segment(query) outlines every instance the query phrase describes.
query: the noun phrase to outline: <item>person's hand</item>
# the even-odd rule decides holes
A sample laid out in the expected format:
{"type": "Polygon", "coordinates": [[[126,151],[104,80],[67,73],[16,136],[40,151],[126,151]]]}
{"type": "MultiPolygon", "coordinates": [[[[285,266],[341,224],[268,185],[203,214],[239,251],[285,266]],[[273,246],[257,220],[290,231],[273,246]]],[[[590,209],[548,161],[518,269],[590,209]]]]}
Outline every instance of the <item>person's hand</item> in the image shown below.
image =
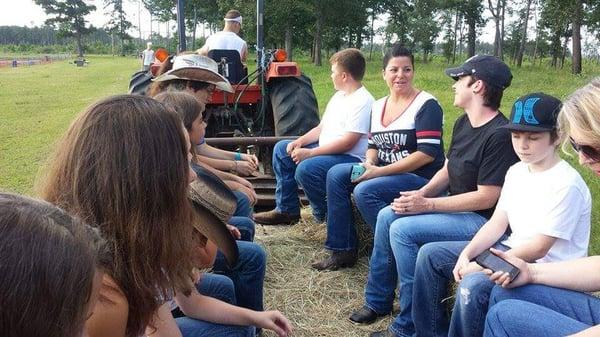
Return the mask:
{"type": "Polygon", "coordinates": [[[286,150],[287,154],[291,156],[292,153],[295,149],[300,148],[301,148],[301,143],[296,140],[291,142],[286,146],[286,150]]]}
{"type": "Polygon", "coordinates": [[[248,188],[253,190],[254,192],[254,188],[251,182],[246,179],[245,179],[241,177],[236,177],[236,181],[240,184],[248,188]]]}
{"type": "Polygon", "coordinates": [[[235,164],[234,169],[235,172],[243,176],[250,176],[257,170],[257,166],[253,163],[248,161],[240,160],[242,161],[234,161],[235,164]]]}
{"type": "Polygon", "coordinates": [[[464,269],[465,271],[470,262],[470,260],[466,255],[461,253],[458,258],[457,262],[453,270],[453,274],[455,282],[460,282],[463,276],[462,272],[460,272],[464,269]]]}
{"type": "Polygon", "coordinates": [[[241,157],[243,161],[251,162],[250,163],[254,165],[254,170],[258,170],[259,162],[258,158],[254,155],[246,154],[241,154],[241,157]]]}
{"type": "Polygon", "coordinates": [[[365,162],[361,164],[365,168],[365,172],[360,176],[356,179],[351,182],[356,183],[357,183],[371,179],[380,176],[380,167],[374,165],[369,162],[365,162]]]}
{"type": "Polygon", "coordinates": [[[229,230],[232,235],[236,240],[240,240],[241,238],[241,234],[238,228],[232,225],[228,224],[226,224],[227,229],[229,230]]]}
{"type": "Polygon", "coordinates": [[[257,195],[253,188],[249,188],[240,183],[236,181],[228,180],[230,181],[225,181],[226,185],[233,191],[238,191],[244,193],[248,198],[251,204],[251,205],[255,205],[257,201],[257,195]]]}
{"type": "Polygon", "coordinates": [[[505,288],[514,288],[532,282],[532,271],[531,269],[532,265],[521,259],[509,253],[492,248],[490,248],[491,252],[494,254],[510,263],[519,269],[519,273],[516,279],[512,280],[508,273],[500,271],[494,273],[489,269],[485,271],[489,276],[490,280],[505,288]]]}
{"type": "Polygon", "coordinates": [[[254,325],[258,327],[274,331],[278,337],[285,337],[290,336],[292,332],[292,328],[291,324],[285,316],[278,311],[266,311],[262,312],[255,312],[255,319],[254,325]]]}
{"type": "Polygon", "coordinates": [[[425,198],[422,192],[418,190],[413,191],[400,192],[400,197],[394,199],[391,205],[392,210],[397,214],[401,215],[422,213],[428,211],[432,209],[432,202],[430,198],[425,198]]]}
{"type": "Polygon", "coordinates": [[[294,163],[298,164],[302,161],[312,156],[312,149],[302,148],[297,148],[292,151],[291,156],[294,163]]]}

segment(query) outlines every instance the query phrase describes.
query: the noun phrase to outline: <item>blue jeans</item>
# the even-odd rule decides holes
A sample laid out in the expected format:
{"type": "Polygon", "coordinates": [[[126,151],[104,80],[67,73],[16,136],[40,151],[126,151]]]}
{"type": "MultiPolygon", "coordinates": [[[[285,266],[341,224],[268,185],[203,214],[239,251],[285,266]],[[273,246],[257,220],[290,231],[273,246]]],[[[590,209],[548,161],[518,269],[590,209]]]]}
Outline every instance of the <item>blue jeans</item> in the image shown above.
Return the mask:
{"type": "Polygon", "coordinates": [[[213,268],[214,272],[220,274],[225,275],[233,281],[238,305],[247,308],[258,311],[263,311],[263,286],[267,259],[265,249],[256,243],[237,240],[239,253],[239,257],[236,265],[231,268],[227,265],[226,259],[222,253],[218,252],[213,268]]]}
{"type": "Polygon", "coordinates": [[[393,301],[395,296],[394,291],[399,279],[400,312],[390,327],[391,331],[400,336],[411,336],[414,332],[414,326],[411,313],[412,308],[413,282],[416,261],[419,248],[426,243],[440,241],[461,241],[470,240],[487,219],[473,212],[447,213],[433,213],[404,216],[395,214],[389,205],[379,212],[375,232],[374,245],[365,294],[367,307],[381,314],[391,312],[393,301]]]}
{"type": "Polygon", "coordinates": [[[237,206],[233,216],[239,216],[251,218],[253,213],[253,207],[250,202],[250,200],[246,194],[240,191],[233,191],[234,195],[236,196],[237,202],[237,206]]]}
{"type": "MultiPolygon", "coordinates": [[[[300,206],[298,194],[298,186],[302,187],[307,198],[310,204],[315,218],[320,221],[325,219],[327,213],[326,192],[326,179],[328,170],[334,165],[342,163],[356,163],[361,161],[357,158],[346,154],[329,155],[325,155],[308,158],[296,165],[286,151],[287,145],[292,141],[286,140],[278,142],[275,146],[273,152],[273,169],[276,176],[276,208],[278,211],[296,215],[300,213],[300,206]]],[[[316,143],[304,147],[311,148],[317,147],[316,143]]]]}
{"type": "Polygon", "coordinates": [[[231,337],[255,337],[255,328],[251,326],[246,326],[224,325],[195,319],[187,317],[181,317],[176,319],[176,322],[180,331],[181,331],[183,337],[212,337],[216,336],[231,337]]]}
{"type": "Polygon", "coordinates": [[[241,216],[234,216],[227,222],[237,228],[240,232],[241,236],[240,240],[245,241],[252,242],[254,238],[255,232],[255,224],[253,220],[247,217],[241,216]]]}
{"type": "Polygon", "coordinates": [[[490,308],[485,323],[484,336],[565,336],[584,330],[592,326],[600,324],[600,299],[585,293],[564,289],[540,285],[527,285],[513,289],[505,289],[498,286],[494,286],[490,299],[490,308]]]}
{"type": "Polygon", "coordinates": [[[215,298],[233,305],[237,305],[237,302],[235,294],[235,288],[232,280],[224,275],[209,273],[202,273],[200,280],[196,285],[198,292],[203,295],[215,298]]]}
{"type": "MultiPolygon", "coordinates": [[[[458,286],[450,323],[446,314],[446,306],[443,302],[448,296],[448,283],[455,278],[452,273],[460,254],[469,242],[465,241],[431,242],[422,246],[418,253],[414,279],[412,313],[417,336],[481,336],[483,331],[483,325],[488,306],[488,301],[493,284],[483,273],[473,273],[465,276],[458,286]]],[[[502,237],[493,247],[504,251],[509,248],[500,243],[506,237],[502,237]]]]}
{"type": "Polygon", "coordinates": [[[378,212],[393,201],[393,199],[399,196],[399,192],[418,189],[426,184],[428,180],[412,173],[408,173],[379,177],[364,181],[357,184],[352,183],[350,177],[353,163],[344,163],[333,166],[327,173],[327,233],[326,248],[335,251],[340,251],[356,249],[358,245],[358,240],[355,226],[352,217],[351,193],[353,193],[359,211],[367,224],[375,228],[378,212]]]}

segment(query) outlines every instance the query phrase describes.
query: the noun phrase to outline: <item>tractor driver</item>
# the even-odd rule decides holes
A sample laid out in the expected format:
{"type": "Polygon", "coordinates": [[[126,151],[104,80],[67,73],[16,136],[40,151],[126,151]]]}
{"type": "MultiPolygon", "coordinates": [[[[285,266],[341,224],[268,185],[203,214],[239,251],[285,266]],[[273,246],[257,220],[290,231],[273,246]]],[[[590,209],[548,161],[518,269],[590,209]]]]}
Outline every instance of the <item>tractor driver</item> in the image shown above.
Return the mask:
{"type": "Polygon", "coordinates": [[[241,29],[242,21],[241,13],[237,10],[229,10],[226,14],[224,19],[225,23],[223,30],[208,37],[203,47],[196,51],[201,55],[207,55],[210,50],[215,49],[237,50],[239,53],[241,62],[246,63],[248,50],[246,42],[238,35],[241,29]]]}

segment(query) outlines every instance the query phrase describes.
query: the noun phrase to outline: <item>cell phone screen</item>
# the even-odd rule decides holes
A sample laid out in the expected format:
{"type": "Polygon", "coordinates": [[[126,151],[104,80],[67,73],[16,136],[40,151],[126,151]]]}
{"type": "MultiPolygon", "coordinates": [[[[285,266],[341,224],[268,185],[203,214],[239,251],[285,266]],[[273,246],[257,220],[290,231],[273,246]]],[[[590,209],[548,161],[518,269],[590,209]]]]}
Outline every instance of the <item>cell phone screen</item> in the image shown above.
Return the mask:
{"type": "Polygon", "coordinates": [[[483,267],[491,270],[494,272],[500,271],[508,273],[511,279],[514,280],[518,275],[520,271],[517,267],[487,250],[476,257],[476,262],[483,267]]]}

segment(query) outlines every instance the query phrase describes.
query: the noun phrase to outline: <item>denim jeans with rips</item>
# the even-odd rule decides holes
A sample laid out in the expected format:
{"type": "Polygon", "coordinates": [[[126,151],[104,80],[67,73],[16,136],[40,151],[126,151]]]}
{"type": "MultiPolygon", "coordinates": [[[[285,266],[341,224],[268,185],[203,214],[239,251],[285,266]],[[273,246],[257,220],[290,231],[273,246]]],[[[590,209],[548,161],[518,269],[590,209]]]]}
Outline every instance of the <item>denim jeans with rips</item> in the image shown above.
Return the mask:
{"type": "Polygon", "coordinates": [[[411,336],[415,333],[412,317],[413,281],[416,261],[419,248],[428,242],[445,241],[461,241],[470,240],[479,229],[488,220],[478,214],[471,212],[447,213],[429,213],[413,215],[398,215],[388,206],[379,211],[375,232],[374,246],[370,262],[368,278],[365,293],[366,306],[381,315],[391,311],[397,283],[399,288],[400,313],[391,325],[390,330],[399,336],[411,336]]]}

